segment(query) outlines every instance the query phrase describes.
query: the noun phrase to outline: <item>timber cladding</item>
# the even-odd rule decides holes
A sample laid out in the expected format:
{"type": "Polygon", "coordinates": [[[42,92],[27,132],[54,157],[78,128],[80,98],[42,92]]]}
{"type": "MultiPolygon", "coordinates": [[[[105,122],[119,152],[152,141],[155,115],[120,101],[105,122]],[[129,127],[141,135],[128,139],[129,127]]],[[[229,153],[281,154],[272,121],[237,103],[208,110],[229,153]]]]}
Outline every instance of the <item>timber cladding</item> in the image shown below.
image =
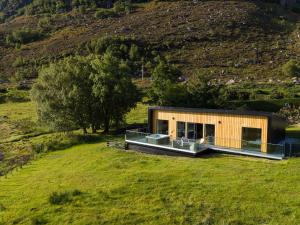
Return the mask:
{"type": "Polygon", "coordinates": [[[216,112],[197,112],[181,111],[162,109],[153,109],[152,116],[152,127],[153,131],[157,131],[157,120],[165,120],[169,121],[169,134],[171,139],[175,139],[177,134],[177,122],[186,122],[191,123],[210,124],[215,125],[215,144],[221,146],[225,147],[229,147],[241,149],[242,141],[242,127],[252,128],[256,128],[261,129],[261,152],[267,152],[268,132],[268,124],[269,120],[267,116],[263,115],[246,115],[234,113],[235,114],[216,112]]]}

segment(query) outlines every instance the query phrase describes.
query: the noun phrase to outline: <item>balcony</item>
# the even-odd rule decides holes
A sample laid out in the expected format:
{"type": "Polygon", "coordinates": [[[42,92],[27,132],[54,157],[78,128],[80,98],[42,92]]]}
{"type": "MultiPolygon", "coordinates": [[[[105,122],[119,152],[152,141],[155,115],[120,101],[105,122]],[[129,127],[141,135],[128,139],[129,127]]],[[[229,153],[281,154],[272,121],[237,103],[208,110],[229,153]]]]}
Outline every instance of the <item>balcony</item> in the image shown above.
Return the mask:
{"type": "Polygon", "coordinates": [[[209,149],[218,152],[220,152],[258,157],[272,159],[283,159],[285,155],[284,145],[267,143],[262,143],[246,141],[242,140],[224,139],[217,138],[213,137],[207,137],[203,139],[199,140],[195,140],[183,138],[177,139],[170,139],[169,135],[159,134],[153,134],[145,132],[141,132],[138,130],[127,130],[126,133],[125,140],[129,147],[130,148],[134,146],[135,150],[136,149],[153,152],[163,152],[172,154],[173,153],[181,155],[189,155],[196,156],[200,153],[204,151],[209,149]]]}

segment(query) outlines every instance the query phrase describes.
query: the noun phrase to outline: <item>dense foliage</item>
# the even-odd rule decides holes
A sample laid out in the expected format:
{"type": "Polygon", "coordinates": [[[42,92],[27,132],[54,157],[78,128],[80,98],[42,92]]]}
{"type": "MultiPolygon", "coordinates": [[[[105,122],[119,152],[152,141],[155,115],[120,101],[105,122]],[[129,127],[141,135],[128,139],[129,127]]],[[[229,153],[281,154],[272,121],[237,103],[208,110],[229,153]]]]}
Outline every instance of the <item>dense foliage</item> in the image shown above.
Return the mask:
{"type": "Polygon", "coordinates": [[[67,58],[62,61],[52,64],[48,67],[42,70],[36,84],[33,86],[32,93],[33,100],[37,102],[37,108],[40,121],[45,123],[57,130],[72,130],[78,128],[82,128],[85,134],[90,126],[94,132],[104,124],[105,131],[107,131],[112,123],[119,124],[122,120],[125,114],[135,105],[138,100],[138,92],[132,82],[125,64],[112,56],[109,53],[100,58],[94,56],[84,57],[79,56],[67,58]]]}
{"type": "Polygon", "coordinates": [[[290,60],[285,64],[283,65],[282,69],[283,73],[287,76],[296,77],[300,77],[300,63],[295,60],[290,60]]]}
{"type": "Polygon", "coordinates": [[[287,104],[287,105],[280,109],[279,114],[280,115],[284,117],[288,120],[290,124],[296,124],[300,123],[300,106],[293,105],[287,104]]]}
{"type": "Polygon", "coordinates": [[[224,94],[225,88],[221,85],[212,83],[210,76],[198,72],[193,76],[186,82],[179,82],[179,80],[181,73],[175,66],[163,60],[161,60],[154,70],[152,77],[152,85],[149,94],[151,100],[158,105],[187,107],[202,108],[206,107],[211,108],[217,108],[223,106],[225,99],[226,95],[224,94]]]}

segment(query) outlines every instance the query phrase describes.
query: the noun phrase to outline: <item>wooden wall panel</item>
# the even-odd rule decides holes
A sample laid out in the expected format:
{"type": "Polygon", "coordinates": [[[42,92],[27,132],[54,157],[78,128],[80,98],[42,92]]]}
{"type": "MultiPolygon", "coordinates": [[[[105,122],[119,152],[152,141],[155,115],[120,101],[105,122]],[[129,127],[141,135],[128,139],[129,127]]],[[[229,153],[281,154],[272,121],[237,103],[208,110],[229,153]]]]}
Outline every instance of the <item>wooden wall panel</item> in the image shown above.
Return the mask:
{"type": "Polygon", "coordinates": [[[169,120],[169,134],[172,139],[176,139],[176,127],[177,121],[196,123],[209,124],[215,124],[215,130],[216,144],[222,146],[226,147],[241,148],[242,131],[242,127],[259,128],[262,130],[262,143],[261,150],[266,153],[267,149],[268,122],[268,118],[264,116],[240,115],[234,115],[218,113],[206,113],[184,112],[179,112],[159,110],[154,110],[153,115],[153,127],[156,132],[156,123],[157,119],[165,120],[169,120]]]}

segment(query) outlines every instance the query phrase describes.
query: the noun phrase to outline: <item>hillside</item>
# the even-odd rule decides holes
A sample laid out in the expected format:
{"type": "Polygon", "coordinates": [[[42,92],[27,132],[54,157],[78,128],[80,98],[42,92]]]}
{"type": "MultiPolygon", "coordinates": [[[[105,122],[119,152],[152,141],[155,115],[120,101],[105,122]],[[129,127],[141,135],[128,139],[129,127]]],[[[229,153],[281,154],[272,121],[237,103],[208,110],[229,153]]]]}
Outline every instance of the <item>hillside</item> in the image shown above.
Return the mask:
{"type": "Polygon", "coordinates": [[[0,178],[0,223],[5,224],[284,224],[288,225],[299,224],[300,218],[299,203],[299,159],[291,159],[282,162],[221,155],[208,155],[195,159],[149,155],[132,152],[127,152],[105,147],[105,142],[91,145],[81,145],[62,151],[51,153],[27,165],[23,169],[15,171],[6,178],[0,178]]]}
{"type": "MultiPolygon", "coordinates": [[[[159,50],[162,54],[167,56],[183,70],[184,74],[188,76],[196,70],[201,70],[207,73],[211,73],[223,80],[228,80],[234,76],[243,81],[254,77],[256,81],[267,81],[271,79],[290,79],[283,76],[281,69],[282,65],[290,59],[299,58],[300,48],[300,15],[295,13],[288,9],[284,9],[276,4],[264,3],[260,1],[207,1],[195,3],[191,1],[177,1],[173,2],[155,2],[136,4],[135,10],[128,14],[121,14],[116,17],[100,19],[95,19],[95,9],[89,9],[84,12],[77,10],[47,15],[47,28],[41,25],[46,15],[41,14],[28,16],[24,15],[19,16],[0,25],[0,77],[10,79],[19,68],[13,65],[16,60],[21,57],[26,63],[22,67],[38,67],[56,58],[76,53],[82,44],[90,40],[101,37],[118,35],[134,37],[145,42],[159,50]],[[41,37],[17,47],[6,43],[5,38],[13,32],[25,28],[44,33],[41,37]]],[[[34,77],[36,72],[29,71],[34,77]]]]}

